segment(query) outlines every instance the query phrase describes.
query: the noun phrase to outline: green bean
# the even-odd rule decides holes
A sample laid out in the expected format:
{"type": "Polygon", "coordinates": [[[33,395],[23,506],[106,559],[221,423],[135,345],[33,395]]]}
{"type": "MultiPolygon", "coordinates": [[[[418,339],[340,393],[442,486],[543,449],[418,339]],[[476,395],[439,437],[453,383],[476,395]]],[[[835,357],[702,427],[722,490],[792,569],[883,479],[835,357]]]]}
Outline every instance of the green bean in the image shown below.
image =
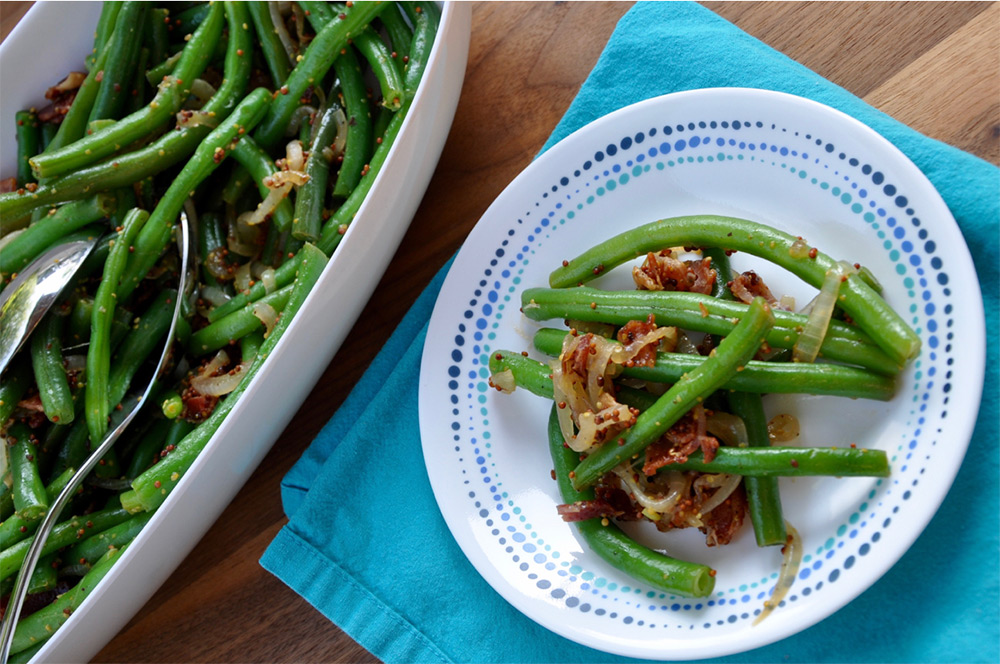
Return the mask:
{"type": "Polygon", "coordinates": [[[182,55],[183,51],[177,51],[177,52],[163,60],[145,72],[146,81],[151,85],[155,87],[159,85],[163,80],[171,74],[176,67],[182,55]]]}
{"type": "MultiPolygon", "coordinates": [[[[728,334],[747,309],[744,303],[726,301],[695,293],[658,291],[606,291],[585,287],[557,289],[531,288],[522,292],[522,312],[533,321],[560,318],[622,325],[631,320],[645,320],[650,313],[654,314],[658,325],[671,325],[720,336],[728,334]]],[[[897,374],[901,366],[886,354],[860,329],[832,320],[819,354],[826,359],[857,365],[885,374],[897,374]]],[[[793,348],[808,317],[796,313],[774,310],[775,325],[765,341],[773,348],[793,348]]]]}
{"type": "Polygon", "coordinates": [[[144,91],[146,87],[145,73],[150,57],[150,52],[148,48],[143,47],[139,49],[138,60],[130,83],[124,113],[129,114],[139,111],[146,102],[144,91]]]}
{"type": "Polygon", "coordinates": [[[9,427],[7,431],[8,457],[12,482],[14,507],[16,516],[29,521],[41,518],[48,509],[48,499],[44,485],[39,474],[36,456],[37,439],[27,426],[19,422],[9,427]]]}
{"type": "MultiPolygon", "coordinates": [[[[250,173],[251,179],[256,183],[258,191],[262,198],[266,198],[270,192],[270,188],[265,184],[265,180],[271,177],[280,170],[264,150],[249,136],[243,136],[236,144],[232,152],[233,159],[250,173]]],[[[272,212],[272,222],[282,230],[286,230],[291,227],[294,215],[292,204],[287,197],[282,199],[272,212]]]]}
{"type": "Polygon", "coordinates": [[[135,515],[121,523],[89,537],[70,547],[65,553],[65,558],[69,564],[91,566],[112,549],[119,549],[130,543],[156,512],[144,512],[135,515]]]}
{"type": "Polygon", "coordinates": [[[123,277],[118,296],[124,298],[134,289],[156,261],[169,240],[173,226],[182,209],[184,202],[203,180],[208,177],[229,153],[228,149],[232,142],[255,125],[266,110],[270,101],[270,95],[263,88],[258,88],[244,98],[230,116],[207,136],[161,198],[136,240],[135,251],[123,277]]]}
{"type": "Polygon", "coordinates": [[[382,96],[382,106],[393,111],[398,111],[404,101],[405,87],[400,68],[389,49],[372,28],[368,27],[352,39],[353,43],[368,62],[379,83],[382,96]]]}
{"type": "MultiPolygon", "coordinates": [[[[105,43],[98,54],[94,65],[78,89],[71,105],[59,124],[55,134],[46,146],[45,153],[57,152],[64,147],[82,138],[86,132],[90,110],[99,91],[100,83],[98,73],[103,67],[110,53],[109,45],[105,43]]],[[[32,165],[33,177],[41,178],[32,165]]]]}
{"type": "Polygon", "coordinates": [[[774,318],[770,308],[760,297],[754,299],[743,319],[700,366],[684,376],[659,398],[654,406],[640,414],[633,425],[623,433],[621,440],[603,445],[582,461],[575,471],[574,484],[578,488],[590,486],[606,472],[628,459],[643,452],[645,448],[664,433],[692,407],[714,392],[739,371],[756,352],[773,323],[774,318]]]}
{"type": "MultiPolygon", "coordinates": [[[[48,555],[64,547],[69,546],[91,534],[103,531],[128,519],[131,515],[121,507],[109,507],[104,509],[79,516],[75,516],[57,524],[52,530],[42,549],[41,555],[48,555]]],[[[29,537],[0,551],[0,579],[4,579],[16,573],[22,563],[33,538],[29,537]]]]}
{"type": "Polygon", "coordinates": [[[31,163],[34,173],[38,179],[56,177],[92,163],[117,151],[166,123],[177,111],[190,93],[192,83],[204,70],[221,33],[224,20],[222,3],[212,4],[212,10],[188,43],[170,78],[162,82],[151,103],[140,111],[120,120],[110,127],[81,138],[73,143],[34,158],[31,163]]]}
{"type": "Polygon", "coordinates": [[[109,379],[111,352],[110,332],[117,300],[125,300],[118,287],[125,270],[135,238],[150,217],[149,213],[135,208],[125,219],[125,225],[115,238],[106,262],[103,275],[95,295],[92,313],[92,330],[87,355],[85,397],[85,415],[91,440],[95,445],[99,444],[107,430],[107,422],[111,404],[109,400],[109,379]]]}
{"type": "Polygon", "coordinates": [[[161,402],[161,410],[164,417],[170,420],[176,419],[183,412],[184,406],[182,398],[176,391],[171,391],[165,396],[161,402]]]}
{"type": "Polygon", "coordinates": [[[314,141],[310,149],[305,168],[308,181],[297,189],[291,231],[293,236],[302,240],[314,242],[319,238],[322,225],[330,167],[330,161],[324,153],[325,148],[332,145],[337,135],[338,129],[336,118],[342,111],[338,105],[330,104],[319,119],[314,141]]]}
{"type": "MultiPolygon", "coordinates": [[[[787,536],[777,479],[772,477],[760,477],[748,476],[742,479],[747,496],[748,515],[753,526],[757,545],[761,547],[787,544],[787,536]]],[[[760,394],[746,392],[734,392],[728,395],[729,410],[735,415],[741,418],[745,426],[749,445],[753,448],[770,448],[770,441],[767,421],[760,394]]]]}
{"type": "Polygon", "coordinates": [[[10,418],[18,404],[32,383],[33,375],[30,360],[27,353],[20,353],[13,358],[6,371],[3,379],[0,383],[0,427],[4,426],[10,418]]]}
{"type": "MultiPolygon", "coordinates": [[[[119,404],[125,396],[135,374],[147,358],[158,348],[162,347],[162,337],[169,331],[177,291],[168,289],[159,293],[143,314],[135,322],[112,359],[112,367],[108,380],[109,403],[113,406],[119,404]]],[[[96,445],[99,440],[91,439],[96,445]]]]}
{"type": "Polygon", "coordinates": [[[701,451],[694,452],[685,462],[672,463],[664,467],[666,470],[734,474],[746,477],[795,477],[818,476],[841,477],[889,477],[890,468],[887,456],[883,450],[846,447],[771,447],[765,448],[720,446],[711,462],[705,462],[701,451]]]}
{"type": "MultiPolygon", "coordinates": [[[[888,401],[895,393],[896,386],[893,378],[851,366],[822,363],[798,363],[749,360],[740,372],[728,380],[722,387],[727,390],[763,394],[770,393],[827,395],[888,401]]],[[[622,376],[660,383],[673,383],[705,362],[703,356],[689,354],[660,352],[653,367],[639,366],[622,368],[622,376]]],[[[536,350],[555,357],[560,354],[565,330],[544,328],[535,333],[534,343],[536,350]]]]}
{"type": "Polygon", "coordinates": [[[274,292],[254,303],[250,303],[241,309],[197,331],[191,336],[189,350],[196,355],[203,355],[224,347],[250,333],[263,327],[264,323],[255,313],[258,307],[267,306],[280,313],[287,305],[294,285],[289,285],[274,292]]]}
{"type": "Polygon", "coordinates": [[[50,554],[47,556],[39,559],[32,573],[28,583],[27,594],[34,594],[54,589],[57,585],[58,579],[57,569],[59,560],[57,554],[50,554]]]}
{"type": "Polygon", "coordinates": [[[51,123],[42,123],[40,127],[40,151],[47,149],[58,130],[58,125],[51,123]]]}
{"type": "Polygon", "coordinates": [[[548,365],[516,352],[501,350],[497,350],[492,353],[489,360],[489,367],[491,375],[491,386],[493,377],[506,371],[510,371],[517,387],[521,387],[538,396],[553,398],[553,391],[551,374],[552,370],[548,365]]]}
{"type": "Polygon", "coordinates": [[[256,358],[261,346],[265,339],[263,330],[258,330],[246,335],[240,339],[241,357],[242,362],[251,362],[256,358]]]}
{"type": "Polygon", "coordinates": [[[65,424],[72,422],[74,415],[74,404],[64,363],[61,345],[65,317],[55,312],[50,312],[43,320],[31,338],[31,354],[35,380],[45,415],[50,422],[65,424]]]}
{"type": "Polygon", "coordinates": [[[30,168],[29,159],[40,151],[41,134],[37,115],[31,111],[17,111],[15,115],[15,132],[17,147],[17,187],[23,187],[29,183],[34,182],[34,178],[30,168]]]}
{"type": "Polygon", "coordinates": [[[85,64],[88,70],[92,70],[97,60],[97,56],[101,53],[112,34],[117,20],[118,13],[122,7],[122,3],[116,2],[103,2],[101,12],[95,32],[93,49],[90,56],[85,60],[85,64]]]}
{"type": "MultiPolygon", "coordinates": [[[[0,551],[7,548],[31,535],[41,523],[41,519],[27,519],[13,515],[0,522],[0,551]]],[[[48,503],[53,502],[68,483],[74,473],[74,468],[66,470],[50,482],[45,488],[46,495],[48,503]]]]}
{"type": "Polygon", "coordinates": [[[88,118],[89,122],[106,118],[115,119],[120,117],[133,82],[133,72],[136,66],[146,20],[147,3],[137,0],[126,0],[122,5],[115,22],[115,28],[108,41],[110,51],[106,61],[100,72],[102,81],[88,118]]]}
{"type": "Polygon", "coordinates": [[[243,200],[247,188],[251,182],[251,176],[243,167],[237,164],[232,170],[228,179],[223,187],[221,195],[224,202],[228,205],[235,206],[243,200]]]}
{"type": "MultiPolygon", "coordinates": [[[[660,220],[625,232],[592,248],[551,273],[550,284],[554,287],[567,287],[590,280],[603,271],[651,251],[674,246],[712,246],[741,251],[766,259],[788,270],[816,288],[821,287],[827,272],[834,267],[835,261],[822,252],[812,251],[798,238],[758,223],[737,218],[701,215],[660,220]]],[[[851,274],[841,286],[837,304],[898,364],[903,365],[916,356],[920,348],[920,338],[885,301],[856,274],[851,274]]]]}
{"type": "Polygon", "coordinates": [[[332,65],[339,80],[347,116],[347,132],[342,162],[334,186],[333,195],[339,197],[347,197],[360,181],[363,170],[373,150],[372,117],[360,64],[352,47],[346,47],[332,65]]]}
{"type": "Polygon", "coordinates": [[[149,59],[150,63],[158,64],[167,58],[168,54],[169,33],[168,29],[169,15],[169,10],[165,8],[151,7],[147,16],[145,39],[150,54],[149,59]]]}
{"type": "Polygon", "coordinates": [[[414,27],[413,35],[404,72],[406,91],[406,104],[412,100],[431,54],[441,17],[438,5],[434,1],[423,4],[407,2],[401,5],[408,15],[414,27]]]}
{"type": "MultiPolygon", "coordinates": [[[[221,215],[214,213],[205,213],[200,216],[198,227],[198,254],[202,259],[200,269],[202,283],[218,287],[219,281],[207,266],[213,255],[226,248],[226,241],[225,232],[222,227],[221,215]]],[[[237,168],[234,172],[246,173],[242,168],[237,168]]]]}
{"type": "MultiPolygon", "coordinates": [[[[8,660],[8,664],[28,664],[33,660],[35,656],[42,648],[45,644],[45,640],[20,652],[10,654],[8,660]]],[[[9,589],[8,591],[4,594],[9,594],[9,589]]],[[[11,587],[13,585],[11,581],[11,587]]]]}
{"type": "Polygon", "coordinates": [[[195,31],[201,23],[205,21],[208,16],[210,9],[210,3],[202,3],[194,6],[180,12],[176,15],[172,21],[174,28],[179,34],[186,35],[195,31]]]}
{"type": "Polygon", "coordinates": [[[95,196],[58,207],[13,238],[0,252],[0,274],[8,276],[21,270],[34,259],[66,235],[111,214],[118,200],[114,195],[103,193],[95,196]]]}
{"type": "Polygon", "coordinates": [[[403,60],[408,56],[413,36],[413,31],[407,23],[397,3],[391,3],[379,17],[386,30],[392,50],[394,59],[403,60]]]}
{"type": "Polygon", "coordinates": [[[275,146],[282,137],[291,117],[307,88],[320,83],[339,52],[382,10],[382,2],[356,3],[347,14],[322,29],[310,43],[296,66],[290,73],[279,95],[253,136],[261,146],[268,150],[275,146]]]}
{"type": "Polygon", "coordinates": [[[291,295],[282,315],[261,347],[253,364],[247,371],[237,388],[218,404],[211,415],[180,442],[175,449],[132,482],[132,490],[121,495],[121,506],[132,512],[153,510],[163,502],[186,472],[236,403],[274,348],[305,300],[309,292],[318,279],[327,262],[326,256],[313,245],[306,244],[300,253],[299,268],[291,295]]]}
{"type": "Polygon", "coordinates": [[[324,0],[299,0],[298,4],[303,10],[309,22],[317,33],[325,26],[336,18],[336,13],[330,4],[324,0]]]}
{"type": "Polygon", "coordinates": [[[10,650],[13,655],[45,642],[82,602],[105,576],[124,549],[114,549],[107,552],[81,580],[78,584],[59,597],[55,602],[20,620],[15,630],[10,650]]]}
{"type": "Polygon", "coordinates": [[[275,30],[269,8],[269,3],[264,1],[252,0],[246,3],[258,39],[258,43],[276,91],[285,84],[291,70],[291,64],[282,44],[275,30]]]}
{"type": "MultiPolygon", "coordinates": [[[[601,519],[596,518],[575,522],[577,529],[591,550],[616,568],[630,576],[659,590],[691,597],[706,597],[713,592],[716,573],[709,566],[675,559],[648,548],[632,540],[613,523],[603,524],[601,519]]],[[[565,447],[554,407],[549,418],[548,431],[549,449],[554,467],[554,474],[563,502],[568,504],[594,499],[594,492],[590,488],[582,491],[575,488],[571,479],[572,470],[578,459],[578,454],[565,447]]]]}

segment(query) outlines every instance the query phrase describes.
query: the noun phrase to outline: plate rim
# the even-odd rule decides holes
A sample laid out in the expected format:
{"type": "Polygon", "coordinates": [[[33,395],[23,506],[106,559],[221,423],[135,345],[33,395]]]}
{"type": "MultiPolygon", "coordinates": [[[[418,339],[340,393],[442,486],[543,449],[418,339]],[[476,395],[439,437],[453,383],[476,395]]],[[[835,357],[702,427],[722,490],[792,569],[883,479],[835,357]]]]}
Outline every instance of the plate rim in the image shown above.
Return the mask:
{"type": "MultiPolygon", "coordinates": [[[[983,361],[973,362],[970,377],[975,397],[964,410],[959,435],[950,435],[948,439],[960,441],[961,453],[948,457],[954,461],[947,467],[948,482],[938,482],[929,494],[933,510],[925,510],[910,520],[918,524],[906,530],[905,543],[877,557],[863,583],[853,584],[849,592],[838,594],[836,602],[826,602],[833,608],[809,612],[802,624],[758,627],[767,637],[734,647],[681,652],[669,659],[723,656],[743,652],[774,643],[809,628],[841,609],[873,585],[900,560],[924,531],[950,490],[967,452],[981,403],[985,373],[985,317],[981,289],[968,246],[957,222],[933,183],[899,148],[870,126],[843,111],[807,97],[769,89],[744,87],[711,87],[673,92],[636,102],[614,110],[579,127],[539,154],[509,183],[482,215],[468,236],[447,274],[434,305],[422,354],[418,394],[418,410],[423,456],[435,500],[452,536],[476,571],[491,587],[524,616],[559,635],[586,646],[614,654],[651,659],[663,659],[662,652],[651,652],[649,647],[608,648],[605,644],[578,638],[580,632],[563,629],[563,621],[531,608],[537,601],[521,593],[492,565],[466,551],[476,543],[468,533],[459,534],[448,512],[429,440],[424,426],[429,419],[429,367],[433,365],[434,339],[442,332],[452,333],[451,322],[445,330],[442,299],[451,281],[457,278],[462,266],[460,259],[480,233],[486,233],[485,221],[492,218],[512,194],[537,171],[546,172],[547,163],[558,156],[560,146],[585,140],[588,135],[628,114],[693,96],[750,95],[800,107],[805,111],[819,111],[861,133],[876,148],[879,155],[887,157],[897,175],[906,177],[907,182],[918,182],[934,208],[935,228],[958,240],[951,254],[963,273],[971,272],[973,292],[968,296],[976,305],[964,317],[971,320],[975,356],[983,361]]],[[[673,644],[686,642],[667,639],[660,642],[673,644]]]]}

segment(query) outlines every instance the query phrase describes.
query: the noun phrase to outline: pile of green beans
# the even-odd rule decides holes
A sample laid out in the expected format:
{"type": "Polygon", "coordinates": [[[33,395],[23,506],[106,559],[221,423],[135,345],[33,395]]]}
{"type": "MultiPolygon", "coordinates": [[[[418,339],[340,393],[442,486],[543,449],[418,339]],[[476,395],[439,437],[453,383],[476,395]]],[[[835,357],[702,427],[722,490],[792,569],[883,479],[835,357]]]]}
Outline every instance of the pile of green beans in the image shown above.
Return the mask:
{"type": "Polygon", "coordinates": [[[12,118],[18,139],[17,172],[0,194],[0,289],[49,248],[83,237],[100,238],[95,249],[0,381],[0,432],[4,441],[4,482],[0,483],[0,597],[8,595],[34,533],[52,501],[145,385],[164,343],[172,344],[172,363],[131,426],[85,481],[48,539],[28,592],[34,612],[23,612],[15,634],[12,662],[29,659],[102,577],[181,480],[281,339],[358,212],[398,135],[424,73],[441,19],[438,4],[421,2],[288,3],[242,2],[149,3],[130,0],[105,3],[68,113],[57,115],[27,108],[12,118]],[[177,293],[178,256],[173,237],[184,214],[197,245],[193,293],[177,293]],[[176,338],[166,340],[176,298],[183,298],[176,338]],[[204,377],[228,383],[216,393],[196,387],[204,377]]]}
{"type": "MultiPolygon", "coordinates": [[[[792,362],[774,349],[792,349],[809,317],[773,308],[758,296],[749,305],[736,301],[727,285],[733,277],[728,254],[741,250],[769,260],[818,288],[835,262],[817,250],[795,246],[803,241],[763,225],[740,219],[703,215],[657,221],[622,233],[565,262],[550,275],[550,288],[528,288],[521,292],[521,312],[532,321],[562,319],[573,328],[539,328],[534,337],[534,349],[549,358],[561,358],[566,338],[592,328],[608,334],[632,321],[653,321],[659,326],[675,326],[685,333],[706,333],[715,343],[706,355],[689,352],[658,352],[651,366],[624,364],[610,374],[628,383],[603,387],[637,414],[629,427],[583,454],[570,450],[555,412],[566,403],[555,404],[547,430],[559,493],[566,505],[594,499],[594,489],[616,467],[639,473],[647,449],[696,406],[708,403],[741,419],[746,431],[745,446],[721,446],[708,462],[701,450],[667,464],[665,469],[680,472],[740,475],[746,495],[747,511],[759,547],[784,545],[788,542],[777,478],[787,476],[888,477],[890,470],[885,452],[844,445],[837,447],[773,447],[763,401],[766,394],[809,394],[889,401],[895,393],[895,376],[919,352],[919,338],[881,297],[870,274],[861,269],[842,281],[836,305],[849,315],[848,322],[831,320],[820,345],[821,362],[792,362]],[[700,248],[718,275],[710,295],[668,291],[605,291],[584,285],[594,277],[637,257],[678,246],[700,248]]],[[[607,517],[575,521],[584,542],[618,569],[660,590],[688,596],[707,596],[713,591],[715,572],[703,565],[675,560],[634,543],[607,517]]],[[[553,365],[531,358],[528,353],[498,350],[488,360],[493,384],[507,391],[512,385],[553,400],[553,365]]]]}

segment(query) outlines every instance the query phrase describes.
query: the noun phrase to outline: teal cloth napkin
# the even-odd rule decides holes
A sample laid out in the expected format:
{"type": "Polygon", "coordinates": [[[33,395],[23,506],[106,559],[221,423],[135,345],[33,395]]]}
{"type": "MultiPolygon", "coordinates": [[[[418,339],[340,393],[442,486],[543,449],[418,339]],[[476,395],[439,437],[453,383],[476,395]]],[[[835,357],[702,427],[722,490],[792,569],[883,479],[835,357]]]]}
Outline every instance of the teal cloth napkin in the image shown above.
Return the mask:
{"type": "MultiPolygon", "coordinates": [[[[546,145],[546,149],[581,126],[622,106],[668,92],[716,86],[764,87],[812,98],[854,116],[889,139],[915,162],[941,192],[970,245],[984,294],[989,333],[987,382],[975,435],[953,490],[915,545],[883,578],[845,608],[815,626],[775,644],[718,660],[725,662],[908,662],[912,661],[995,662],[1000,659],[998,509],[997,300],[1000,215],[1000,171],[984,161],[915,132],[748,35],[700,5],[670,2],[638,4],[621,20],[595,68],[546,145]]],[[[581,646],[547,631],[516,611],[482,580],[455,543],[438,511],[424,467],[417,418],[417,384],[427,323],[448,264],[421,295],[355,389],[283,482],[283,502],[289,519],[260,562],[376,656],[388,662],[588,662],[625,660],[581,646]]]]}

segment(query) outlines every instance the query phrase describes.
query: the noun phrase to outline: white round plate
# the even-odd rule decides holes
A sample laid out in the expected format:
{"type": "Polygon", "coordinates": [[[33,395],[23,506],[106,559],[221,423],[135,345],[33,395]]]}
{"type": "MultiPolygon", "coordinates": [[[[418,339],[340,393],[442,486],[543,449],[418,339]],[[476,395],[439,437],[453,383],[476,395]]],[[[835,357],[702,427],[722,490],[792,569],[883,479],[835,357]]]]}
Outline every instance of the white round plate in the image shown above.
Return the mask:
{"type": "MultiPolygon", "coordinates": [[[[430,322],[419,385],[420,429],[429,477],[443,516],[466,556],[491,586],[526,616],[568,639],[611,653],[644,658],[676,660],[726,655],[769,644],[819,622],[868,588],[897,561],[925,527],[949,489],[968,445],[982,392],[985,346],[981,300],[970,256],[952,216],[930,182],[896,148],[863,124],[826,106],[786,94],[750,89],[707,89],[667,95],[621,109],[577,131],[538,158],[515,179],[482,217],[453,263],[430,322]],[[549,402],[523,390],[504,395],[487,387],[489,355],[497,350],[529,350],[537,324],[519,314],[521,289],[547,285],[550,271],[587,248],[626,229],[661,218],[707,212],[753,219],[802,237],[833,257],[868,266],[883,284],[885,298],[916,329],[922,340],[922,354],[899,376],[897,395],[887,403],[831,397],[765,397],[768,413],[791,412],[802,421],[801,445],[874,447],[888,452],[893,472],[887,480],[814,478],[780,481],[785,517],[802,535],[806,555],[790,592],[775,613],[753,625],[775,581],[782,554],[775,548],[758,549],[748,523],[731,545],[709,549],[698,531],[638,531],[638,538],[679,558],[703,562],[718,570],[713,595],[693,600],[649,589],[609,566],[581,544],[574,526],[557,516],[558,495],[545,442],[549,402]]],[[[734,269],[755,268],[777,295],[790,294],[803,306],[815,292],[775,266],[736,253],[734,269]]],[[[596,285],[633,287],[624,266],[603,277],[596,285]]]]}

